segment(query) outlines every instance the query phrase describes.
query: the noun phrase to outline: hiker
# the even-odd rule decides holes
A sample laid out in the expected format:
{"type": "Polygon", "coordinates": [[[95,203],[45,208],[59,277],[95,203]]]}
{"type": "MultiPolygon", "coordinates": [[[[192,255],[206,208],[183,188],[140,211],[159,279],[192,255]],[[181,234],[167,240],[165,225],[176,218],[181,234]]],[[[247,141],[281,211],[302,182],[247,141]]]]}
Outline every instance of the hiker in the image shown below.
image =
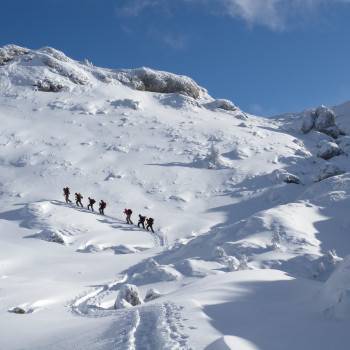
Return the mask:
{"type": "Polygon", "coordinates": [[[138,226],[139,228],[141,223],[144,230],[145,228],[145,227],[144,223],[146,219],[146,217],[141,215],[140,213],[139,215],[139,219],[138,226]]]}
{"type": "Polygon", "coordinates": [[[147,222],[147,224],[146,229],[149,230],[149,227],[154,234],[153,226],[154,220],[153,218],[152,218],[148,218],[146,222],[147,222]]]}
{"type": "Polygon", "coordinates": [[[131,220],[132,210],[130,209],[125,209],[124,212],[126,215],[126,220],[128,224],[133,224],[133,222],[131,220]]]}
{"type": "Polygon", "coordinates": [[[83,195],[82,197],[81,193],[75,193],[76,203],[78,207],[80,203],[81,207],[83,207],[81,200],[82,198],[83,200],[83,195]]]}
{"type": "Polygon", "coordinates": [[[105,203],[102,199],[99,203],[99,211],[101,215],[104,215],[104,210],[106,207],[106,201],[105,203]]]}
{"type": "Polygon", "coordinates": [[[73,202],[69,199],[70,191],[69,187],[65,187],[67,188],[63,188],[63,190],[66,202],[67,204],[68,202],[71,203],[73,202]]]}
{"type": "Polygon", "coordinates": [[[93,206],[96,201],[93,199],[89,197],[88,196],[89,204],[87,207],[89,209],[90,206],[91,208],[91,210],[94,211],[93,206]]]}

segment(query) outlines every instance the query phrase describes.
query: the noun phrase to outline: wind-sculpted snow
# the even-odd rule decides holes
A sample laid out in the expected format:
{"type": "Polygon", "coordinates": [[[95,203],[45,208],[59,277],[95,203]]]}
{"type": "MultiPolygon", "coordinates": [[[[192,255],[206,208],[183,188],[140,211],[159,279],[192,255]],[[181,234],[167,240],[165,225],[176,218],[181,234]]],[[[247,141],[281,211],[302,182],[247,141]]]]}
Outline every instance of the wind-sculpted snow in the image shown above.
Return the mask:
{"type": "Polygon", "coordinates": [[[348,209],[350,204],[349,164],[349,136],[342,134],[349,131],[349,104],[332,108],[332,112],[324,107],[309,110],[312,118],[304,119],[304,112],[266,119],[244,114],[229,101],[212,98],[190,78],[144,68],[134,70],[98,68],[88,61],[77,62],[59,51],[48,47],[38,50],[4,47],[0,72],[0,196],[2,205],[0,214],[1,346],[7,349],[215,349],[220,347],[279,350],[312,349],[345,349],[350,341],[346,276],[348,255],[350,250],[348,209]],[[136,286],[140,303],[123,309],[113,307],[124,285],[136,286]],[[154,218],[153,232],[139,224],[139,215],[154,218]],[[124,208],[132,208],[132,224],[126,223],[124,208]],[[83,207],[75,205],[75,192],[81,192],[83,207]],[[104,215],[99,213],[98,203],[103,199],[107,204],[104,215]],[[66,203],[62,188],[70,187],[70,203],[66,203]],[[94,211],[87,208],[88,197],[95,199],[94,211]],[[326,128],[326,133],[316,130],[316,123],[326,128]],[[338,126],[340,135],[332,134],[338,126]]]}
{"type": "Polygon", "coordinates": [[[340,320],[345,319],[349,319],[350,311],[350,254],[344,258],[335,271],[327,281],[324,285],[322,290],[319,296],[323,310],[324,314],[328,317],[333,317],[340,320]]]}

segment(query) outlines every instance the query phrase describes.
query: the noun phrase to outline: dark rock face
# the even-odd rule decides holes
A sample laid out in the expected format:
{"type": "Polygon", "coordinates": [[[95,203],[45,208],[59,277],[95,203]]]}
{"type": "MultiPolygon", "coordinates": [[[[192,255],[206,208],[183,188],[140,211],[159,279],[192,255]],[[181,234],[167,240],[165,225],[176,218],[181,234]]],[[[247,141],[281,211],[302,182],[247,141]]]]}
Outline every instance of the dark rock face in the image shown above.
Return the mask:
{"type": "Polygon", "coordinates": [[[301,131],[305,134],[309,133],[311,131],[315,124],[316,116],[312,111],[307,111],[305,115],[304,115],[301,131]]]}

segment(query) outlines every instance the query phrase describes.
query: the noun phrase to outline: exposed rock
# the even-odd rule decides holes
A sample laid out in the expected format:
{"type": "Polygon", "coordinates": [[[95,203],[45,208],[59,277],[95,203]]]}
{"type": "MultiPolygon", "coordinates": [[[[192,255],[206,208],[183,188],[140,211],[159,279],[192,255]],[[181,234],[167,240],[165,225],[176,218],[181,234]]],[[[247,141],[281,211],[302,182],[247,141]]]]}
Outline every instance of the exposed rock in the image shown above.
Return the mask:
{"type": "Polygon", "coordinates": [[[18,314],[25,314],[26,312],[23,308],[19,307],[16,307],[8,311],[10,312],[18,314]]]}
{"type": "Polygon", "coordinates": [[[201,92],[206,92],[206,90],[200,87],[190,78],[185,76],[181,76],[166,72],[155,71],[151,69],[143,67],[138,69],[132,70],[125,70],[120,72],[132,74],[130,75],[135,77],[133,80],[131,76],[132,87],[137,90],[154,92],[165,93],[182,93],[196,99],[199,97],[201,92]]]}
{"type": "Polygon", "coordinates": [[[315,111],[316,120],[315,121],[315,129],[320,132],[327,134],[333,137],[334,138],[338,138],[339,134],[339,129],[336,123],[335,115],[333,111],[325,106],[321,105],[315,111]]]}
{"type": "Polygon", "coordinates": [[[47,92],[59,92],[63,87],[61,84],[53,82],[45,81],[40,81],[33,85],[36,86],[38,91],[47,92]]]}
{"type": "Polygon", "coordinates": [[[230,101],[225,99],[216,99],[216,100],[203,105],[205,107],[209,109],[222,109],[228,111],[235,111],[239,109],[230,101]]]}
{"type": "Polygon", "coordinates": [[[343,153],[349,156],[350,154],[350,136],[344,136],[339,140],[338,145],[339,147],[343,153]]]}
{"type": "Polygon", "coordinates": [[[137,287],[134,285],[129,284],[125,284],[121,286],[119,293],[114,306],[115,309],[121,309],[128,308],[133,306],[140,305],[142,302],[139,296],[139,292],[137,287]]]}
{"type": "Polygon", "coordinates": [[[153,300],[162,296],[162,294],[156,289],[152,288],[147,291],[146,296],[144,300],[145,302],[153,300]]]}
{"type": "MultiPolygon", "coordinates": [[[[65,65],[66,61],[63,57],[61,60],[51,57],[45,57],[42,62],[55,71],[60,75],[64,77],[69,78],[74,84],[81,85],[85,85],[87,84],[89,79],[88,78],[82,71],[76,70],[72,70],[69,66],[65,65]]],[[[61,54],[65,57],[66,57],[63,53],[61,54]]]]}
{"type": "Polygon", "coordinates": [[[311,110],[306,111],[304,115],[302,124],[301,131],[306,134],[310,132],[313,128],[317,131],[329,135],[334,138],[338,138],[341,133],[337,124],[334,112],[330,109],[322,105],[320,105],[315,111],[311,110]]]}
{"type": "Polygon", "coordinates": [[[339,155],[343,153],[336,143],[327,141],[326,142],[325,141],[316,156],[324,159],[327,160],[339,155]]]}
{"type": "Polygon", "coordinates": [[[270,177],[273,182],[278,183],[284,182],[290,184],[288,183],[300,184],[300,179],[295,175],[290,173],[283,169],[276,169],[271,173],[270,177]]]}
{"type": "Polygon", "coordinates": [[[326,164],[326,165],[319,169],[319,181],[335,176],[340,175],[346,173],[337,166],[333,164],[326,164]]]}
{"type": "Polygon", "coordinates": [[[304,115],[302,124],[301,131],[305,134],[309,133],[314,126],[315,125],[316,117],[315,113],[314,113],[311,111],[307,111],[304,115]]]}
{"type": "Polygon", "coordinates": [[[15,45],[7,45],[1,48],[0,49],[0,66],[4,65],[5,63],[10,61],[16,56],[24,55],[29,53],[29,50],[25,48],[20,47],[15,45]]]}

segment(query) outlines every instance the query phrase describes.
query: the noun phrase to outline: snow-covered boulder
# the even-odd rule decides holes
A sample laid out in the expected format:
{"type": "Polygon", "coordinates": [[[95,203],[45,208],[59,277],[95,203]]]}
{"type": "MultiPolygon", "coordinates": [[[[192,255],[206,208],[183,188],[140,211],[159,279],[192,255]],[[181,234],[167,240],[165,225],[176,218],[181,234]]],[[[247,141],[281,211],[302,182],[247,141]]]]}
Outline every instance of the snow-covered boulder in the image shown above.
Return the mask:
{"type": "Polygon", "coordinates": [[[208,152],[205,157],[205,158],[200,161],[203,165],[206,168],[211,169],[215,169],[225,167],[229,166],[228,165],[220,154],[220,152],[213,142],[208,150],[208,152]]]}
{"type": "Polygon", "coordinates": [[[341,154],[342,152],[341,150],[336,143],[327,141],[328,142],[324,142],[321,147],[317,154],[317,156],[326,160],[330,159],[341,154]]]}
{"type": "Polygon", "coordinates": [[[213,253],[213,259],[218,262],[225,265],[229,271],[235,271],[239,269],[240,263],[238,259],[236,257],[227,255],[225,251],[222,247],[218,246],[214,248],[213,253]]]}
{"type": "Polygon", "coordinates": [[[10,61],[16,56],[24,55],[29,53],[29,50],[25,48],[20,47],[15,45],[7,45],[1,48],[0,49],[0,66],[4,65],[5,63],[10,61]]]}
{"type": "Polygon", "coordinates": [[[156,262],[152,257],[146,263],[145,270],[139,273],[135,273],[130,280],[131,282],[139,285],[144,284],[154,283],[162,281],[172,281],[181,279],[182,277],[181,273],[174,268],[168,265],[161,265],[156,262]]]}
{"type": "Polygon", "coordinates": [[[309,133],[313,129],[319,132],[329,135],[334,138],[338,138],[340,133],[339,128],[337,124],[334,112],[330,109],[322,105],[321,105],[314,110],[309,110],[305,112],[302,123],[301,130],[305,134],[309,133]]]}
{"type": "Polygon", "coordinates": [[[324,314],[333,317],[340,319],[350,319],[350,254],[344,258],[344,259],[337,267],[325,284],[320,294],[320,298],[322,310],[324,314]]]}
{"type": "Polygon", "coordinates": [[[111,102],[111,104],[113,107],[120,108],[127,108],[135,110],[139,110],[140,108],[140,101],[136,101],[131,99],[124,99],[122,100],[116,100],[111,102]]]}
{"type": "Polygon", "coordinates": [[[144,300],[146,302],[153,300],[162,296],[162,295],[157,289],[153,288],[149,289],[146,293],[146,296],[144,300]]]}
{"type": "Polygon", "coordinates": [[[321,105],[315,111],[316,120],[315,121],[315,129],[320,132],[327,134],[333,137],[334,138],[338,138],[339,134],[339,129],[336,123],[335,115],[333,111],[325,106],[321,105]]]}
{"type": "Polygon", "coordinates": [[[225,99],[217,99],[213,101],[205,104],[203,106],[208,109],[222,109],[228,111],[235,111],[239,109],[230,101],[225,99]]]}
{"type": "Polygon", "coordinates": [[[301,128],[301,131],[305,134],[309,133],[315,125],[316,117],[315,113],[309,110],[304,115],[301,128]]]}
{"type": "Polygon", "coordinates": [[[171,93],[173,94],[162,95],[160,98],[160,102],[162,105],[171,107],[177,109],[195,110],[196,109],[201,108],[201,105],[192,97],[185,95],[181,93],[171,93]]]}
{"type": "Polygon", "coordinates": [[[47,229],[45,229],[40,232],[36,234],[28,236],[25,237],[30,238],[35,238],[43,240],[48,242],[52,242],[61,244],[65,244],[66,243],[65,238],[59,231],[55,230],[47,229]]]}
{"type": "Polygon", "coordinates": [[[345,173],[345,171],[341,169],[336,165],[327,163],[322,167],[319,170],[319,181],[335,176],[340,175],[345,173]]]}
{"type": "Polygon", "coordinates": [[[140,305],[142,302],[139,296],[139,292],[137,287],[135,285],[129,284],[125,284],[121,286],[118,296],[115,302],[114,307],[116,309],[121,309],[128,308],[134,306],[140,305]]]}
{"type": "Polygon", "coordinates": [[[338,145],[339,147],[344,154],[350,155],[350,136],[344,136],[339,140],[338,145]]]}
{"type": "Polygon", "coordinates": [[[300,180],[297,176],[290,173],[283,169],[276,169],[269,176],[272,181],[276,183],[280,183],[282,182],[289,183],[300,184],[300,180]]]}

